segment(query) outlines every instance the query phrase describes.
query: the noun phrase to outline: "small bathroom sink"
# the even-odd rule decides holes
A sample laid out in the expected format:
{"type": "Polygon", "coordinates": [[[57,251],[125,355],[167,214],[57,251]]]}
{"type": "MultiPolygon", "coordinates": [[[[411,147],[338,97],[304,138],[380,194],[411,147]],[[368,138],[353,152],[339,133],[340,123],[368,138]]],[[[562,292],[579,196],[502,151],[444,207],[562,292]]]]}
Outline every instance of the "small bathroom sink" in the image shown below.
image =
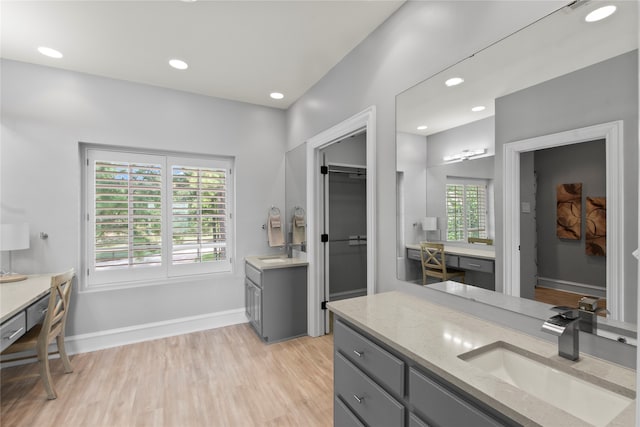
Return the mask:
{"type": "Polygon", "coordinates": [[[581,378],[572,373],[563,370],[558,363],[504,342],[499,341],[460,355],[457,357],[514,386],[595,426],[605,426],[624,410],[633,400],[635,392],[619,387],[619,392],[608,389],[606,381],[591,378],[586,374],[578,374],[581,378]],[[603,385],[595,384],[596,380],[603,385]]]}
{"type": "Polygon", "coordinates": [[[262,262],[268,264],[284,263],[286,259],[278,257],[259,257],[258,259],[262,262]]]}

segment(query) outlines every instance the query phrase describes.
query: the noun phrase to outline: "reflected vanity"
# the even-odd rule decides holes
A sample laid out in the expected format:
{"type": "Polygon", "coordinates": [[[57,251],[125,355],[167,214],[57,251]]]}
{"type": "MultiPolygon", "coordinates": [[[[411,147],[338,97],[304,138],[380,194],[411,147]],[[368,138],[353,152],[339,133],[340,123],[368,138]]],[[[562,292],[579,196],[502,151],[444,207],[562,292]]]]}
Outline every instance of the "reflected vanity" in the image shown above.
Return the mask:
{"type": "Polygon", "coordinates": [[[638,6],[636,2],[614,2],[619,9],[613,16],[594,25],[584,22],[583,5],[564,8],[502,40],[396,96],[397,200],[397,278],[421,285],[418,243],[425,240],[443,241],[449,248],[484,250],[494,255],[493,271],[488,280],[485,271],[464,280],[467,286],[451,282],[429,285],[435,289],[544,320],[550,316],[550,305],[533,301],[535,286],[546,286],[576,293],[575,308],[583,294],[611,299],[611,311],[598,319],[597,335],[636,343],[638,263],[631,253],[638,245],[638,6]],[[519,154],[517,164],[511,165],[505,155],[510,144],[527,142],[539,137],[581,130],[610,123],[620,124],[621,138],[612,142],[606,136],[604,144],[618,144],[624,176],[605,162],[604,147],[593,163],[582,149],[592,140],[579,140],[543,149],[533,148],[519,154]],[[625,222],[619,227],[607,221],[606,245],[616,259],[585,254],[586,219],[585,214],[586,197],[606,197],[617,204],[608,206],[612,217],[615,210],[625,222]],[[555,185],[584,181],[580,240],[563,240],[556,235],[555,185]],[[461,182],[482,182],[486,187],[485,206],[475,212],[487,212],[483,221],[467,223],[469,214],[458,208],[450,194],[451,186],[461,182]],[[466,239],[482,227],[482,237],[493,238],[495,246],[468,244],[466,239]],[[425,231],[419,226],[422,217],[437,217],[437,231],[425,231]],[[464,80],[455,87],[444,83],[454,76],[464,80]],[[558,166],[547,158],[570,159],[558,166]],[[520,256],[504,252],[514,244],[520,256]],[[517,265],[520,273],[514,276],[511,269],[517,265]],[[504,200],[514,200],[514,206],[507,206],[504,200]],[[589,177],[602,175],[596,183],[589,177]],[[505,187],[514,192],[505,196],[505,187]]]}

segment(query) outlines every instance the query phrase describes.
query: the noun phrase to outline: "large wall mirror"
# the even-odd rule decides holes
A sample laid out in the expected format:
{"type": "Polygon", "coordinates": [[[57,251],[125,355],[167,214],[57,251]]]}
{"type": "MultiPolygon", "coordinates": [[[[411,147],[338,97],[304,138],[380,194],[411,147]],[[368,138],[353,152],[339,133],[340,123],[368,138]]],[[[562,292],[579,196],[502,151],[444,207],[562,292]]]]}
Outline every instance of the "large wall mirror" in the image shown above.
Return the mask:
{"type": "MultiPolygon", "coordinates": [[[[605,3],[580,1],[563,8],[496,43],[396,96],[397,194],[397,278],[420,286],[431,283],[423,277],[420,261],[420,241],[442,242],[448,268],[463,270],[465,284],[531,300],[542,290],[557,291],[576,295],[575,305],[583,294],[598,297],[610,310],[601,312],[602,323],[635,334],[637,319],[638,263],[632,253],[638,246],[638,2],[619,1],[606,3],[617,7],[613,15],[591,23],[585,16],[605,3]]],[[[433,284],[443,291],[454,288],[433,284]]]]}

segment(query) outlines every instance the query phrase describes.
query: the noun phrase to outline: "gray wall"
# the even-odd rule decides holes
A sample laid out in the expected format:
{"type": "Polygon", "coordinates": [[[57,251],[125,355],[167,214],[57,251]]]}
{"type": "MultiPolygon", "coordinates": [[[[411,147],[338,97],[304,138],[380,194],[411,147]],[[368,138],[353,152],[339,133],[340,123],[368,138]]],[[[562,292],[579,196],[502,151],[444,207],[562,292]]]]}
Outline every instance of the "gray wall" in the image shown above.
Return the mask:
{"type": "MultiPolygon", "coordinates": [[[[625,178],[624,187],[625,219],[624,277],[626,322],[636,323],[637,311],[637,262],[630,253],[637,248],[638,224],[638,61],[637,50],[498,99],[496,103],[496,222],[501,225],[503,208],[502,189],[502,146],[506,143],[617,120],[624,120],[624,162],[625,178]]],[[[502,245],[502,230],[498,226],[496,237],[496,274],[497,289],[502,289],[503,250],[502,245]]]]}
{"type": "Polygon", "coordinates": [[[430,135],[427,138],[428,145],[427,150],[427,167],[437,166],[447,164],[443,159],[445,156],[460,152],[464,150],[487,149],[486,155],[490,156],[495,154],[495,129],[494,116],[479,120],[441,132],[430,135]]]}
{"type": "Polygon", "coordinates": [[[489,1],[478,2],[472,1],[451,2],[447,1],[409,1],[341,61],[287,111],[287,141],[290,149],[372,105],[376,106],[376,165],[377,169],[376,198],[376,226],[377,234],[376,285],[378,290],[407,289],[414,285],[396,279],[396,199],[395,96],[410,87],[563,5],[563,1],[521,1],[517,2],[489,1]]]}
{"type": "Polygon", "coordinates": [[[248,255],[269,253],[266,232],[261,229],[271,205],[284,207],[285,113],[280,110],[224,100],[6,60],[1,61],[1,98],[2,116],[0,166],[1,213],[3,223],[24,219],[31,225],[31,249],[14,253],[14,269],[31,273],[62,271],[70,267],[81,268],[81,176],[79,142],[118,146],[231,156],[235,158],[235,224],[236,242],[233,273],[208,275],[171,281],[154,286],[109,291],[74,293],[67,334],[76,335],[243,308],[243,258],[248,255]],[[47,232],[50,238],[45,241],[37,238],[39,231],[47,232]]]}
{"type": "MultiPolygon", "coordinates": [[[[398,248],[398,257],[405,257],[404,244],[417,243],[425,238],[425,233],[420,226],[413,225],[420,222],[421,218],[425,217],[427,212],[426,208],[427,180],[426,174],[427,150],[426,138],[422,136],[400,132],[397,135],[397,170],[402,173],[400,193],[402,200],[398,207],[398,216],[395,224],[399,224],[398,237],[401,242],[398,248]]],[[[405,271],[404,264],[398,270],[399,274],[405,271]]]]}
{"type": "Polygon", "coordinates": [[[604,140],[600,140],[536,151],[534,161],[537,178],[536,212],[538,249],[537,253],[539,277],[569,281],[606,288],[606,257],[585,255],[586,213],[586,197],[606,197],[606,148],[604,140]],[[582,223],[580,240],[559,239],[556,235],[556,185],[566,183],[582,183],[582,223]]]}

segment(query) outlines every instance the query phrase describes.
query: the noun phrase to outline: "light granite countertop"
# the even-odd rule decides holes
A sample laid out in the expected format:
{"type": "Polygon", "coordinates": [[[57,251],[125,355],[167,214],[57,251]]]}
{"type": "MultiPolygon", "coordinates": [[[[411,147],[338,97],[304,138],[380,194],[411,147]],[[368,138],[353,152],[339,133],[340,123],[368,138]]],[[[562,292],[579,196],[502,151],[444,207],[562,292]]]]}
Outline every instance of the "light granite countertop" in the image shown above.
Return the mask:
{"type": "Polygon", "coordinates": [[[301,252],[296,256],[289,258],[283,255],[267,256],[250,256],[245,258],[246,261],[254,267],[262,271],[271,269],[295,267],[308,265],[305,253],[301,252]]]}
{"type": "MultiPolygon", "coordinates": [[[[528,426],[586,426],[584,421],[513,386],[479,369],[459,358],[460,354],[499,341],[506,342],[548,359],[552,365],[589,377],[607,388],[617,390],[628,397],[635,398],[636,371],[583,354],[574,362],[557,356],[557,345],[537,338],[416,297],[402,292],[387,292],[373,295],[337,301],[327,304],[330,310],[440,377],[521,424],[528,426]]],[[[635,399],[607,426],[612,427],[635,426],[635,399]]]]}

